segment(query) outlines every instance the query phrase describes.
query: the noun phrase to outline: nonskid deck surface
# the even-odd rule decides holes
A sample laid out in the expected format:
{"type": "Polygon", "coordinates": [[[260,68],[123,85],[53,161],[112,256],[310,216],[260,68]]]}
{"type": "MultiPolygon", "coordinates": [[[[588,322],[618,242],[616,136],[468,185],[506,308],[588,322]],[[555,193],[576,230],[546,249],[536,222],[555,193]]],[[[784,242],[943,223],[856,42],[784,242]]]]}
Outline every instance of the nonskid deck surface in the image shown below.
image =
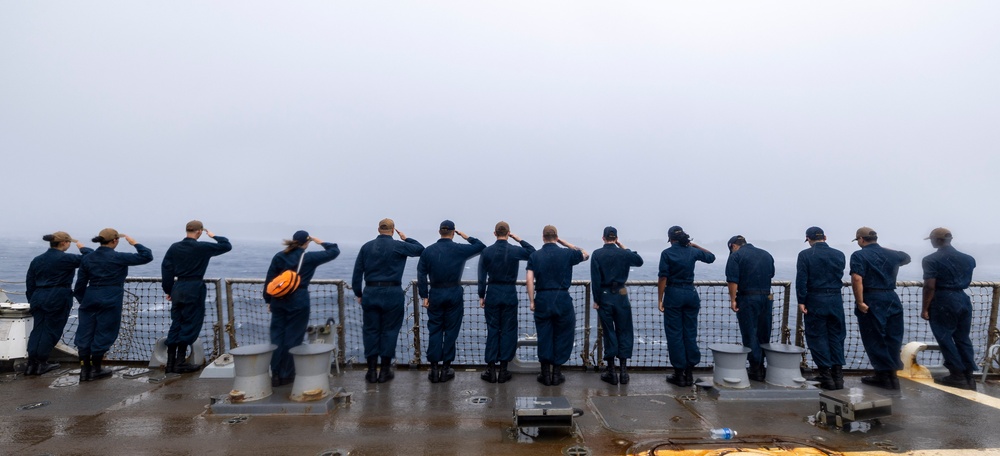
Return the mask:
{"type": "MultiPolygon", "coordinates": [[[[892,416],[869,428],[851,432],[813,425],[820,399],[779,400],[719,401],[703,390],[676,387],[664,381],[664,371],[634,371],[629,385],[615,387],[602,382],[594,371],[566,370],[566,384],[547,387],[536,382],[533,374],[518,374],[506,384],[488,384],[479,378],[480,369],[459,369],[453,382],[430,384],[424,370],[398,369],[396,379],[386,384],[365,384],[362,370],[350,369],[331,377],[331,386],[343,388],[351,397],[338,399],[327,415],[301,415],[211,414],[209,408],[210,398],[227,395],[233,385],[232,379],[200,379],[194,373],[153,383],[159,372],[135,376],[141,369],[120,369],[113,378],[78,385],[69,365],[39,378],[8,374],[0,379],[3,408],[0,414],[0,454],[160,454],[253,455],[520,454],[724,454],[735,447],[753,454],[962,454],[961,450],[977,450],[979,454],[1000,454],[1000,433],[996,432],[996,417],[1000,412],[1000,386],[995,382],[979,383],[979,393],[951,390],[926,381],[901,380],[902,391],[892,392],[861,385],[858,377],[848,377],[846,385],[892,398],[892,416]],[[570,432],[513,428],[513,409],[518,396],[562,396],[582,412],[570,432]],[[736,441],[709,440],[709,428],[728,427],[739,432],[736,441]]],[[[274,395],[288,395],[291,385],[275,389],[274,395]]]]}

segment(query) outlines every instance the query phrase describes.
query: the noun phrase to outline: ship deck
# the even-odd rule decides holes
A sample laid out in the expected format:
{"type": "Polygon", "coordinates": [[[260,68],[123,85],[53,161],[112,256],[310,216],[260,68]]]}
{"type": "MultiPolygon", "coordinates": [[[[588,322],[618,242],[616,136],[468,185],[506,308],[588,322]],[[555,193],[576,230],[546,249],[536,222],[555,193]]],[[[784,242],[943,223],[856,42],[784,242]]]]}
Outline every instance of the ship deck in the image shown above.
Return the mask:
{"type": "MultiPolygon", "coordinates": [[[[934,385],[932,381],[901,379],[901,391],[888,391],[862,385],[857,375],[848,375],[846,387],[857,387],[892,399],[892,414],[869,427],[862,425],[852,430],[816,425],[814,418],[819,410],[819,398],[751,400],[721,400],[701,388],[681,388],[664,382],[664,370],[633,370],[629,385],[614,386],[601,382],[597,373],[568,368],[564,385],[543,387],[532,374],[517,374],[506,384],[488,384],[479,378],[480,369],[458,369],[454,381],[431,385],[424,370],[400,368],[392,382],[372,385],[365,383],[362,370],[349,368],[329,379],[333,389],[344,388],[324,415],[216,413],[209,407],[211,398],[227,395],[233,386],[233,379],[200,379],[196,373],[151,382],[163,374],[155,370],[133,378],[136,366],[119,366],[114,378],[78,384],[70,364],[61,369],[36,378],[7,374],[2,378],[3,406],[0,419],[0,454],[106,455],[187,454],[214,455],[374,455],[397,454],[467,455],[484,454],[682,454],[689,455],[742,454],[964,454],[974,449],[980,454],[1000,454],[1000,433],[995,423],[1000,405],[1000,386],[994,381],[980,382],[978,392],[962,391],[934,385]],[[582,413],[567,431],[514,428],[513,415],[516,397],[564,397],[582,413]],[[710,440],[709,428],[728,427],[739,433],[733,441],[710,440]]],[[[292,385],[273,389],[275,398],[287,397],[292,385]]]]}

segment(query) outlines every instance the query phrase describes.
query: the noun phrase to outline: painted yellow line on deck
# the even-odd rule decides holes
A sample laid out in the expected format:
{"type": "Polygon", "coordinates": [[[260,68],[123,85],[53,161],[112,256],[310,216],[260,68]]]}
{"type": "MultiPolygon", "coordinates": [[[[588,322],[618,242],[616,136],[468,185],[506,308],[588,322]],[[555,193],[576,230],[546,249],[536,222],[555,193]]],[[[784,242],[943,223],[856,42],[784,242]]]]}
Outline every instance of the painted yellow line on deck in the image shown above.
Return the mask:
{"type": "Polygon", "coordinates": [[[933,379],[919,378],[909,380],[943,391],[962,397],[971,401],[979,403],[1000,410],[1000,398],[993,397],[989,395],[980,393],[975,391],[960,389],[942,385],[935,383],[933,379]]]}

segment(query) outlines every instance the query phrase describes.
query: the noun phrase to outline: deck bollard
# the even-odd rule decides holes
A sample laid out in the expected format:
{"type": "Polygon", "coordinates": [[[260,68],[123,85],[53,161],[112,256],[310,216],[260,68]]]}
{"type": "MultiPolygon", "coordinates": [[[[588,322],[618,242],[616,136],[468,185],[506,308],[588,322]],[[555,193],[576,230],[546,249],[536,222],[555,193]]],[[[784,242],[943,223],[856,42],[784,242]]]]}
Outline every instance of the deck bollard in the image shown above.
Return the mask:
{"type": "Polygon", "coordinates": [[[278,347],[274,344],[255,344],[235,348],[230,351],[234,358],[235,379],[233,389],[230,393],[230,401],[234,403],[255,401],[268,397],[272,394],[271,380],[269,370],[272,353],[278,347]]]}
{"type": "Polygon", "coordinates": [[[290,349],[289,353],[293,355],[296,375],[289,398],[294,401],[301,402],[315,401],[329,396],[331,392],[330,383],[331,356],[335,346],[331,344],[303,344],[290,349]]]}
{"type": "Polygon", "coordinates": [[[767,365],[765,382],[772,385],[787,387],[801,387],[805,385],[806,379],[801,375],[800,362],[805,349],[794,345],[775,343],[761,344],[762,351],[764,351],[767,365]]]}
{"type": "Polygon", "coordinates": [[[708,347],[713,353],[714,364],[713,373],[713,382],[718,386],[729,388],[748,388],[750,384],[746,367],[747,355],[752,351],[748,348],[737,344],[713,344],[708,347]]]}

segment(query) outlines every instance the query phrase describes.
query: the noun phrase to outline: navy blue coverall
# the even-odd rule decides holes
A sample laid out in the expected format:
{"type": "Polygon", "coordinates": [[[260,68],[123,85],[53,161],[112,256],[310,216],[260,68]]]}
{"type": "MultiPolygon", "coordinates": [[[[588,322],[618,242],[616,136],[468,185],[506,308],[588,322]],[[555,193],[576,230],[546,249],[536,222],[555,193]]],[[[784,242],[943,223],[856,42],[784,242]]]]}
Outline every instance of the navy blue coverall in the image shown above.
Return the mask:
{"type": "Polygon", "coordinates": [[[774,261],[769,253],[750,244],[745,244],[729,256],[726,267],[726,282],[737,284],[737,317],[744,346],[751,349],[748,359],[751,365],[762,365],[764,361],[763,353],[760,345],[770,342],[772,326],[773,300],[770,289],[771,279],[775,276],[774,261]]]}
{"type": "Polygon", "coordinates": [[[842,252],[829,246],[826,242],[816,242],[813,246],[800,252],[797,258],[796,281],[796,292],[798,303],[806,307],[807,312],[804,316],[805,337],[814,361],[819,369],[845,365],[844,344],[846,336],[844,305],[841,293],[843,286],[842,281],[846,264],[846,257],[842,252]]]}
{"type": "Polygon", "coordinates": [[[664,327],[668,346],[668,352],[671,364],[676,369],[686,369],[695,367],[701,361],[701,354],[697,342],[698,316],[700,309],[700,297],[693,284],[695,265],[698,260],[708,264],[713,263],[716,258],[714,254],[689,246],[683,246],[676,243],[661,252],[658,277],[665,277],[667,280],[663,298],[663,308],[664,327]]]}
{"type": "Polygon", "coordinates": [[[162,287],[165,294],[171,297],[171,322],[166,341],[167,346],[190,345],[194,343],[202,328],[205,315],[205,302],[207,295],[207,288],[203,281],[211,257],[229,252],[233,247],[226,237],[214,236],[215,243],[203,242],[187,237],[169,247],[161,264],[162,287]]]}
{"type": "Polygon", "coordinates": [[[270,282],[284,271],[298,268],[300,257],[304,256],[299,274],[300,283],[296,290],[280,298],[270,296],[265,289],[263,295],[265,302],[269,304],[271,314],[270,331],[270,341],[277,346],[271,357],[271,375],[280,379],[292,379],[295,375],[294,360],[289,354],[290,349],[301,344],[307,329],[310,311],[310,300],[308,287],[317,267],[334,259],[341,253],[336,243],[323,242],[323,252],[307,252],[301,248],[297,248],[288,253],[278,252],[272,259],[265,278],[265,284],[270,282]]]}
{"type": "Polygon", "coordinates": [[[608,360],[613,358],[628,359],[632,357],[634,334],[631,307],[625,286],[632,266],[638,267],[643,265],[643,259],[637,252],[620,248],[616,244],[606,244],[594,252],[590,260],[592,294],[595,302],[598,306],[598,317],[603,331],[604,359],[608,360]]]}
{"type": "Polygon", "coordinates": [[[80,254],[70,254],[55,248],[49,248],[46,252],[34,258],[31,262],[26,274],[26,296],[29,302],[34,325],[29,336],[27,349],[29,360],[47,361],[52,350],[62,336],[73,302],[72,282],[74,274],[81,263],[83,256],[95,252],[90,248],[82,248],[80,254]]]}
{"type": "Polygon", "coordinates": [[[484,315],[488,330],[484,355],[486,363],[510,362],[516,355],[518,303],[516,285],[519,261],[526,261],[535,250],[534,246],[523,240],[519,241],[520,246],[513,245],[505,240],[499,240],[484,249],[480,256],[478,271],[478,295],[484,302],[484,315]]]}
{"type": "Polygon", "coordinates": [[[417,269],[418,293],[421,299],[428,299],[427,316],[429,340],[426,352],[428,361],[432,363],[442,362],[449,363],[454,360],[456,352],[455,345],[464,315],[463,288],[460,284],[467,260],[483,251],[487,246],[475,237],[468,237],[468,245],[455,243],[451,238],[443,238],[424,249],[418,262],[417,269]]]}
{"type": "Polygon", "coordinates": [[[418,257],[425,248],[417,241],[409,237],[404,241],[396,240],[387,234],[380,234],[375,239],[364,244],[360,250],[353,270],[352,287],[356,296],[361,298],[361,304],[363,312],[363,341],[365,358],[379,356],[385,359],[392,359],[395,355],[398,337],[403,321],[405,299],[401,283],[407,257],[418,257]]]}
{"type": "Polygon", "coordinates": [[[850,260],[850,273],[859,275],[862,279],[864,301],[869,307],[869,311],[863,314],[855,305],[855,311],[863,344],[872,366],[875,371],[893,371],[902,369],[903,365],[900,356],[904,331],[904,324],[902,304],[895,290],[898,268],[911,262],[910,255],[902,252],[883,248],[876,243],[871,243],[852,253],[850,260]]]}
{"type": "Polygon", "coordinates": [[[575,333],[575,312],[572,300],[568,290],[572,282],[572,267],[584,260],[583,252],[575,249],[561,248],[554,243],[545,243],[543,247],[530,255],[526,269],[534,272],[535,307],[534,316],[536,327],[539,362],[561,365],[567,362],[572,352],[575,333]]]}
{"type": "Polygon", "coordinates": [[[950,245],[940,247],[935,253],[925,257],[922,262],[924,280],[935,279],[936,283],[933,297],[928,311],[931,330],[938,342],[945,366],[952,373],[972,374],[977,366],[974,351],[970,337],[972,310],[971,299],[964,290],[969,287],[976,262],[974,258],[958,251],[950,245]]]}
{"type": "Polygon", "coordinates": [[[75,342],[79,355],[83,358],[89,356],[98,359],[102,358],[117,339],[121,323],[124,294],[124,284],[130,266],[146,264],[154,260],[151,250],[141,244],[134,244],[137,253],[117,252],[109,247],[101,246],[92,253],[83,257],[74,290],[74,295],[80,303],[78,314],[78,324],[75,342]]]}

